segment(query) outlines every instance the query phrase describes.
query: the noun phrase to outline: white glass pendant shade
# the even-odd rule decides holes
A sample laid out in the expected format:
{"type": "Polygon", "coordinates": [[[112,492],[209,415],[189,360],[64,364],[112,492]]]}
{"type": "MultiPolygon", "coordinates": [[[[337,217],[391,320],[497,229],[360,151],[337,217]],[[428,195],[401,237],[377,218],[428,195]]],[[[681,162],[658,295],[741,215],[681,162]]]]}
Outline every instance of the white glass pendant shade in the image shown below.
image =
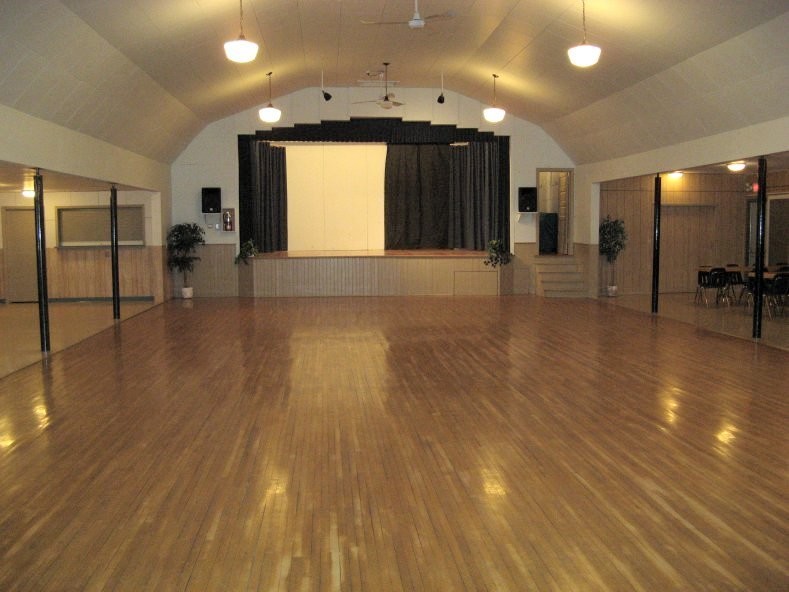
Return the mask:
{"type": "Polygon", "coordinates": [[[601,53],[601,48],[593,45],[584,43],[584,44],[573,47],[568,50],[569,60],[574,66],[583,68],[595,65],[599,60],[601,53]]]}
{"type": "Polygon", "coordinates": [[[496,123],[501,122],[504,118],[506,113],[504,109],[497,107],[488,107],[483,110],[483,116],[485,120],[491,123],[496,123]]]}
{"type": "Polygon", "coordinates": [[[483,118],[490,123],[496,123],[501,122],[504,118],[506,113],[505,110],[496,106],[496,81],[499,76],[495,73],[492,75],[493,79],[493,99],[492,106],[483,109],[483,118]]]}
{"type": "Polygon", "coordinates": [[[262,121],[266,123],[275,123],[279,121],[281,117],[281,110],[277,109],[270,102],[267,106],[259,110],[259,116],[262,121]]]}
{"type": "Polygon", "coordinates": [[[229,60],[239,63],[247,63],[252,61],[256,58],[258,51],[258,44],[247,40],[241,35],[238,39],[224,43],[225,54],[229,60]]]}
{"type": "Polygon", "coordinates": [[[744,170],[746,166],[745,162],[741,161],[737,161],[728,164],[727,167],[730,171],[734,172],[738,172],[744,170]]]}

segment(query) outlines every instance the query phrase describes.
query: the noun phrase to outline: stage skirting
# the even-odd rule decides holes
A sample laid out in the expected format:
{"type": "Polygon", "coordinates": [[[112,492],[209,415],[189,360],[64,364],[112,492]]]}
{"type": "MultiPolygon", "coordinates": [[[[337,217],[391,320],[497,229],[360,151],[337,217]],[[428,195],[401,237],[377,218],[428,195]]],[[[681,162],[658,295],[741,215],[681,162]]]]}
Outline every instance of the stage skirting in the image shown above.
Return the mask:
{"type": "Polygon", "coordinates": [[[434,251],[348,251],[326,252],[284,252],[259,255],[248,260],[248,265],[239,264],[239,295],[258,297],[327,296],[456,295],[495,295],[511,293],[509,266],[493,269],[483,264],[486,253],[478,251],[438,250],[434,251]]]}

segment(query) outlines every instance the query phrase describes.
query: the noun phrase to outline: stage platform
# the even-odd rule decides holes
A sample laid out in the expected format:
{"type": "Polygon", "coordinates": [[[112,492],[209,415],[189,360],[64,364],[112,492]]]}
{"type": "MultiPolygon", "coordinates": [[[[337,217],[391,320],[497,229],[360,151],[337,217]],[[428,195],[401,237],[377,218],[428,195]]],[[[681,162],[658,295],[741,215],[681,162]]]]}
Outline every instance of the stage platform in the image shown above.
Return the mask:
{"type": "Polygon", "coordinates": [[[239,295],[258,297],[311,296],[464,295],[497,295],[511,292],[511,277],[507,267],[494,269],[484,265],[485,251],[451,250],[372,250],[368,251],[303,251],[267,253],[248,259],[249,265],[239,265],[239,295]]]}

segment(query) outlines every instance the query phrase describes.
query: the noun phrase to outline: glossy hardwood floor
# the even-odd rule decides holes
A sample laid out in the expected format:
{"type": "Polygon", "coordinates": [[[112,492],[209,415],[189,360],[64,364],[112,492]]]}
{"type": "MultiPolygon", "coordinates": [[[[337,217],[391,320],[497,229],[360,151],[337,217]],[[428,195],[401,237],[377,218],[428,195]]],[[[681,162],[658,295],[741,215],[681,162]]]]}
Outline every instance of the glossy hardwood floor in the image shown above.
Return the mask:
{"type": "MultiPolygon", "coordinates": [[[[660,316],[689,323],[701,329],[745,339],[752,340],[753,330],[753,307],[740,303],[715,305],[714,302],[708,305],[694,303],[694,293],[660,294],[658,308],[660,316]]],[[[762,333],[760,343],[789,351],[789,308],[785,308],[782,314],[769,315],[764,307],[762,322],[762,333]]],[[[647,313],[651,312],[651,295],[626,295],[602,299],[610,305],[622,306],[647,313]]]]}
{"type": "MultiPolygon", "coordinates": [[[[16,370],[38,362],[42,359],[38,303],[33,303],[0,304],[0,377],[5,376],[16,370]]],[[[84,301],[80,302],[53,302],[49,304],[50,332],[50,353],[60,351],[80,341],[114,325],[112,302],[103,301],[84,301]]],[[[154,304],[149,301],[123,301],[121,305],[121,319],[126,319],[150,308],[154,304]]]]}
{"type": "Polygon", "coordinates": [[[789,550],[787,352],[596,301],[560,301],[521,296],[291,299],[209,299],[160,305],[0,380],[0,590],[233,591],[655,591],[786,590],[789,586],[789,550]]]}

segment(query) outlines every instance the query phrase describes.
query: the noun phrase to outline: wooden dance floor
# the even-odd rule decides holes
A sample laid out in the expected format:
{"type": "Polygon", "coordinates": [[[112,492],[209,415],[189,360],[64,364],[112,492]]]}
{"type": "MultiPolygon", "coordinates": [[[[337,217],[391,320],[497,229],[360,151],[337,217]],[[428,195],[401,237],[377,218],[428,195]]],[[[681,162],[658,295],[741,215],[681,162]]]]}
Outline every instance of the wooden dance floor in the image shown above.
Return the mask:
{"type": "Polygon", "coordinates": [[[788,352],[592,300],[555,300],[515,295],[510,297],[440,297],[228,299],[169,301],[0,380],[0,591],[427,591],[773,591],[789,589],[788,352]]]}

